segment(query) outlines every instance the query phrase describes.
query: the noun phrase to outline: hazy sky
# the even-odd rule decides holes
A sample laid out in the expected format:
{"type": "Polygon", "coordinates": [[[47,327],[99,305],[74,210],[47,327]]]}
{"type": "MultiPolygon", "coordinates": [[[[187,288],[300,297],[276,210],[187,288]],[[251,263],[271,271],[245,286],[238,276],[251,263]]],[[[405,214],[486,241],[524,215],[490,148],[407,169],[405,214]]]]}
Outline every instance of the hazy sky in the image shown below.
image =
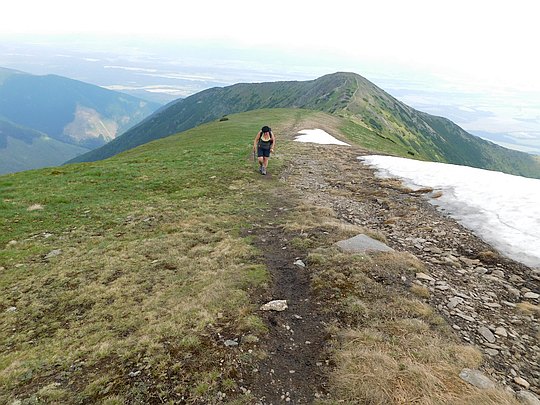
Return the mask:
{"type": "Polygon", "coordinates": [[[141,35],[166,38],[170,40],[222,40],[233,46],[278,48],[302,52],[323,52],[354,61],[373,61],[424,70],[462,78],[470,83],[540,89],[540,82],[537,77],[540,66],[537,41],[540,36],[540,25],[537,20],[539,6],[536,0],[451,0],[401,0],[345,1],[335,0],[321,5],[317,2],[300,0],[245,1],[241,0],[217,1],[202,0],[188,1],[155,0],[148,2],[117,0],[95,0],[83,3],[71,0],[19,0],[2,4],[2,21],[0,35],[20,33],[41,34],[100,34],[141,35]]]}

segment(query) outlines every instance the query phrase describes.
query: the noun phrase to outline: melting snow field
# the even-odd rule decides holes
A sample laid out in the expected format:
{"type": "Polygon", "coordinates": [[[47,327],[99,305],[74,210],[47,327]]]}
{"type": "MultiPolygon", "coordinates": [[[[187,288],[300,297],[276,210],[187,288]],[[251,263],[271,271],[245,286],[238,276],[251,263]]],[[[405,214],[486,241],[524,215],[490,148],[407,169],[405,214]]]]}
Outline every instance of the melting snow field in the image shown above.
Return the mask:
{"type": "Polygon", "coordinates": [[[532,267],[540,267],[540,180],[505,174],[504,173],[448,164],[418,161],[409,159],[384,156],[365,156],[358,159],[378,169],[380,176],[400,178],[410,188],[427,187],[442,191],[442,197],[431,202],[445,209],[448,214],[470,229],[505,255],[532,267]]]}
{"type": "Polygon", "coordinates": [[[303,130],[297,133],[300,134],[293,140],[300,142],[312,143],[323,144],[332,144],[339,145],[350,146],[350,145],[337,139],[323,130],[319,129],[312,129],[310,130],[303,130]]]}

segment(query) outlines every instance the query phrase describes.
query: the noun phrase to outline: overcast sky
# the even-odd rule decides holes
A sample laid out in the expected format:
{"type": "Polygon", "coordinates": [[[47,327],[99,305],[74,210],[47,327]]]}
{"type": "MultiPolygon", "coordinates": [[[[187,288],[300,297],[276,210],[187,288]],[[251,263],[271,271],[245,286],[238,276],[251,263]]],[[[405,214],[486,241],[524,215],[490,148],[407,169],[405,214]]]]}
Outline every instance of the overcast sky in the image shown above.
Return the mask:
{"type": "Polygon", "coordinates": [[[178,40],[211,40],[224,41],[232,46],[264,48],[317,53],[323,52],[354,61],[390,63],[394,66],[412,67],[444,75],[454,75],[472,83],[540,89],[540,82],[537,77],[540,70],[537,41],[540,37],[539,6],[535,0],[454,0],[450,1],[414,0],[332,1],[322,5],[317,2],[300,0],[245,1],[241,0],[217,1],[202,0],[188,1],[154,0],[150,2],[140,2],[132,0],[95,0],[83,3],[71,0],[19,0],[2,3],[2,22],[0,26],[0,35],[21,33],[38,34],[65,34],[140,35],[178,40]]]}

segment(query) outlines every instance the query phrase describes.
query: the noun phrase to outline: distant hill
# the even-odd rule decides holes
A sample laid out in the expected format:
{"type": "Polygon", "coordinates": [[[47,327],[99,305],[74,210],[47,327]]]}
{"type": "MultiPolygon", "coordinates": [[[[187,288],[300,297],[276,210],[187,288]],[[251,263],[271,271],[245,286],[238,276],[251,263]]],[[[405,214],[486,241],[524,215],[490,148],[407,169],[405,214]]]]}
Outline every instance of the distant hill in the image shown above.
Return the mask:
{"type": "Polygon", "coordinates": [[[189,129],[229,114],[265,108],[302,108],[327,112],[348,119],[350,123],[343,131],[357,142],[376,151],[428,160],[472,166],[540,178],[540,161],[532,156],[521,152],[509,150],[471,135],[447,119],[418,111],[401,102],[361,76],[353,73],[334,73],[314,80],[245,84],[237,84],[222,88],[212,88],[167,105],[119,137],[102,147],[75,158],[71,162],[93,161],[103,159],[145,143],[189,129]]]}
{"type": "Polygon", "coordinates": [[[88,151],[89,149],[79,146],[67,143],[51,138],[45,134],[34,130],[22,127],[0,118],[0,174],[15,172],[26,170],[59,165],[66,160],[88,151]]]}
{"type": "MultiPolygon", "coordinates": [[[[54,75],[37,76],[14,70],[0,68],[0,118],[12,124],[11,130],[16,127],[37,131],[56,141],[77,147],[61,148],[65,151],[71,151],[67,158],[71,158],[83,152],[103,145],[143,119],[160,107],[159,103],[154,103],[78,81],[54,75]]],[[[15,151],[3,151],[4,154],[12,155],[13,159],[21,162],[26,161],[31,164],[26,168],[35,167],[30,155],[14,156],[15,151]]],[[[56,159],[52,156],[47,156],[47,161],[61,163],[59,156],[65,157],[66,153],[60,153],[56,159]]],[[[4,142],[0,148],[6,148],[12,144],[4,142]]],[[[11,133],[10,138],[18,139],[11,133]]],[[[56,149],[47,151],[53,154],[56,149]]],[[[34,136],[33,140],[42,139],[34,136]]],[[[18,153],[24,150],[18,149],[18,153]]]]}

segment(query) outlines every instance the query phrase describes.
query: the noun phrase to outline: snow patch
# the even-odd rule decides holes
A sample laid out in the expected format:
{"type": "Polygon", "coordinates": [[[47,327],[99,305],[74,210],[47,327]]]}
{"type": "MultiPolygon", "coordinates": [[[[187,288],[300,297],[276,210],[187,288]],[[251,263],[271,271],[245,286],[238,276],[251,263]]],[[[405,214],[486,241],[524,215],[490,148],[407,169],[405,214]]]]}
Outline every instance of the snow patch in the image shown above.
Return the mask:
{"type": "Polygon", "coordinates": [[[344,142],[340,141],[325,131],[320,129],[306,129],[298,132],[299,135],[293,140],[306,143],[329,144],[342,145],[347,146],[351,146],[344,142]]]}

